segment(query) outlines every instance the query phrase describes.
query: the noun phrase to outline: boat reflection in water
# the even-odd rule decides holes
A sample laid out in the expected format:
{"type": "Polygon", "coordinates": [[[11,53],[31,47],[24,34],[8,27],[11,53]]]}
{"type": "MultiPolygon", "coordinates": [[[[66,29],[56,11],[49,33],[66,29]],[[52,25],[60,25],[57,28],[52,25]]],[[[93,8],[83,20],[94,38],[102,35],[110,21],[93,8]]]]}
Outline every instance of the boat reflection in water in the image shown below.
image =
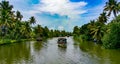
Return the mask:
{"type": "Polygon", "coordinates": [[[67,46],[67,39],[62,37],[58,38],[58,41],[57,42],[59,47],[61,47],[66,48],[67,46]]]}

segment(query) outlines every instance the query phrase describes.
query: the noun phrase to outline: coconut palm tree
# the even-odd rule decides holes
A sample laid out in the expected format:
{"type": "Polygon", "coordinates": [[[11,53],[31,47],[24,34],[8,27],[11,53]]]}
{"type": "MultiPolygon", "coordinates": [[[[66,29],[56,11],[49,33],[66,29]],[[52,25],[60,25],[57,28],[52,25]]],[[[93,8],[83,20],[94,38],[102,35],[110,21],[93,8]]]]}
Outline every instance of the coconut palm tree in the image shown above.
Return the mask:
{"type": "Polygon", "coordinates": [[[36,35],[36,37],[42,37],[43,35],[43,27],[40,26],[42,25],[36,25],[38,26],[34,27],[34,32],[36,35]]]}
{"type": "Polygon", "coordinates": [[[30,24],[35,24],[36,22],[36,20],[34,16],[33,16],[31,17],[30,18],[30,24]]]}
{"type": "Polygon", "coordinates": [[[18,29],[20,29],[20,33],[21,37],[25,38],[29,38],[30,36],[31,28],[29,24],[29,22],[22,22],[22,24],[20,28],[18,29]]]}
{"type": "Polygon", "coordinates": [[[10,2],[6,1],[2,1],[0,4],[0,8],[1,12],[0,14],[1,18],[0,16],[1,20],[1,22],[4,24],[8,25],[9,21],[10,22],[9,18],[10,20],[11,14],[14,12],[12,10],[13,6],[8,3],[10,2]]]}
{"type": "Polygon", "coordinates": [[[17,11],[16,14],[16,20],[22,20],[23,17],[19,11],[17,11]]]}
{"type": "Polygon", "coordinates": [[[103,24],[107,22],[107,17],[106,12],[102,12],[104,13],[101,13],[98,19],[99,22],[103,23],[103,24]]]}
{"type": "Polygon", "coordinates": [[[108,0],[110,1],[106,2],[106,7],[105,5],[104,11],[108,11],[108,16],[110,16],[113,11],[114,16],[116,17],[118,12],[120,11],[120,2],[117,2],[117,0],[108,0]]]}
{"type": "Polygon", "coordinates": [[[102,37],[103,37],[104,31],[101,26],[95,25],[97,26],[93,26],[90,30],[91,30],[91,34],[93,34],[93,38],[97,40],[97,42],[100,42],[102,37]]]}
{"type": "Polygon", "coordinates": [[[1,26],[1,27],[5,27],[2,29],[5,29],[4,33],[5,32],[6,32],[10,29],[8,29],[11,25],[11,20],[13,13],[12,9],[13,7],[14,6],[10,5],[8,1],[3,1],[1,2],[0,3],[0,16],[1,22],[0,20],[1,26]]]}

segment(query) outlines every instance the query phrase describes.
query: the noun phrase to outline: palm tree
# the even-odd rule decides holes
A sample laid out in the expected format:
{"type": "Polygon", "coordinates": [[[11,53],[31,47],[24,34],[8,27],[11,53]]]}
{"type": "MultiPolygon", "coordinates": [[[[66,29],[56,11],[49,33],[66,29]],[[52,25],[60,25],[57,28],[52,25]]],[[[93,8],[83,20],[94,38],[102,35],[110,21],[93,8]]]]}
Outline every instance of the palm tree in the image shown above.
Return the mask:
{"type": "Polygon", "coordinates": [[[104,13],[101,13],[98,19],[99,22],[103,23],[103,24],[107,22],[107,17],[106,12],[102,12],[104,13]]]}
{"type": "Polygon", "coordinates": [[[21,37],[25,38],[29,38],[30,37],[31,27],[30,28],[29,22],[22,22],[22,24],[20,28],[19,27],[20,31],[21,37]]]}
{"type": "Polygon", "coordinates": [[[91,26],[95,25],[95,20],[90,20],[90,24],[91,26]]]}
{"type": "Polygon", "coordinates": [[[6,29],[5,31],[6,33],[9,29],[8,28],[11,26],[11,20],[13,13],[12,9],[13,7],[14,6],[10,5],[8,1],[2,1],[0,4],[0,16],[1,22],[0,20],[1,26],[1,27],[5,27],[3,29],[7,28],[7,31],[6,29]]]}
{"type": "Polygon", "coordinates": [[[10,2],[6,1],[2,1],[0,4],[0,8],[1,12],[0,14],[1,18],[0,16],[1,20],[1,22],[4,24],[9,25],[6,23],[10,22],[9,19],[10,18],[12,13],[13,13],[12,10],[13,6],[8,3],[10,2]]]}
{"type": "Polygon", "coordinates": [[[73,34],[78,35],[80,34],[80,30],[78,26],[75,26],[73,30],[73,34]]]}
{"type": "Polygon", "coordinates": [[[42,37],[43,35],[43,27],[40,26],[42,25],[37,25],[34,29],[34,33],[35,33],[37,37],[42,37]]]}
{"type": "Polygon", "coordinates": [[[22,20],[23,17],[19,11],[17,11],[16,14],[16,20],[22,20]]]}
{"type": "Polygon", "coordinates": [[[117,0],[108,0],[110,1],[106,2],[106,7],[105,5],[104,11],[108,11],[108,16],[110,16],[113,11],[114,16],[116,17],[118,12],[120,11],[120,2],[117,2],[117,0]]]}
{"type": "Polygon", "coordinates": [[[36,20],[34,16],[33,16],[31,17],[30,18],[30,24],[35,24],[36,22],[36,20]]]}
{"type": "Polygon", "coordinates": [[[96,26],[98,25],[94,26],[91,28],[91,34],[94,36],[92,37],[98,41],[96,42],[100,42],[102,37],[103,37],[104,31],[101,26],[96,26]]]}

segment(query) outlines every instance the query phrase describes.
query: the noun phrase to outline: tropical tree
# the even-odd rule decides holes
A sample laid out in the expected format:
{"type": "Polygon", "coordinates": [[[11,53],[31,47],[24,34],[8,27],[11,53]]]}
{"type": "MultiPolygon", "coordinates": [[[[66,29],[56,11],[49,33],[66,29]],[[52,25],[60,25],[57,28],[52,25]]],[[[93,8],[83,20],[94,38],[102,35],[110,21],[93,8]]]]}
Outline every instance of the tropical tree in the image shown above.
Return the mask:
{"type": "Polygon", "coordinates": [[[105,31],[104,30],[102,27],[103,26],[98,25],[96,25],[100,23],[98,22],[95,23],[97,24],[93,26],[90,30],[91,30],[91,34],[93,34],[93,38],[97,40],[97,42],[101,42],[101,38],[103,37],[105,31]]]}
{"type": "Polygon", "coordinates": [[[116,17],[118,12],[120,11],[120,2],[117,2],[117,0],[108,0],[110,1],[106,2],[106,7],[105,5],[104,11],[108,11],[108,16],[110,16],[113,11],[114,16],[116,17]]]}
{"type": "Polygon", "coordinates": [[[73,34],[78,35],[80,34],[80,30],[78,26],[75,26],[73,30],[73,34]]]}
{"type": "Polygon", "coordinates": [[[120,48],[120,22],[112,22],[114,23],[110,23],[108,26],[109,31],[104,35],[102,39],[103,45],[105,48],[120,48]]]}
{"type": "Polygon", "coordinates": [[[6,1],[2,1],[0,4],[0,12],[1,10],[0,15],[1,17],[0,18],[3,24],[4,23],[5,24],[9,22],[11,20],[9,20],[11,16],[12,12],[12,10],[13,6],[8,3],[10,2],[6,1]]]}
{"type": "Polygon", "coordinates": [[[34,16],[33,16],[31,17],[30,18],[30,24],[35,24],[36,22],[36,20],[34,16]]]}
{"type": "Polygon", "coordinates": [[[120,22],[120,15],[119,15],[111,21],[111,23],[116,22],[120,22]]]}
{"type": "Polygon", "coordinates": [[[34,27],[34,30],[33,30],[36,35],[34,36],[37,37],[43,37],[43,27],[40,26],[42,25],[36,25],[38,26],[34,27]]]}
{"type": "Polygon", "coordinates": [[[29,22],[23,22],[20,28],[21,29],[20,32],[21,34],[19,35],[22,35],[22,38],[29,38],[30,36],[31,28],[29,24],[29,22]]]}
{"type": "Polygon", "coordinates": [[[43,34],[45,37],[49,37],[49,30],[47,26],[45,26],[43,30],[43,34]]]}
{"type": "Polygon", "coordinates": [[[8,3],[10,2],[6,1],[2,1],[1,3],[0,1],[0,23],[3,30],[1,31],[5,34],[9,29],[7,28],[10,28],[12,22],[11,17],[12,19],[13,11],[12,10],[13,6],[8,3]]]}
{"type": "Polygon", "coordinates": [[[103,23],[103,24],[107,22],[107,17],[106,12],[102,12],[104,13],[101,13],[98,19],[99,22],[103,23]]]}
{"type": "Polygon", "coordinates": [[[20,20],[18,21],[22,20],[23,17],[19,11],[17,11],[16,14],[16,20],[20,20]]]}

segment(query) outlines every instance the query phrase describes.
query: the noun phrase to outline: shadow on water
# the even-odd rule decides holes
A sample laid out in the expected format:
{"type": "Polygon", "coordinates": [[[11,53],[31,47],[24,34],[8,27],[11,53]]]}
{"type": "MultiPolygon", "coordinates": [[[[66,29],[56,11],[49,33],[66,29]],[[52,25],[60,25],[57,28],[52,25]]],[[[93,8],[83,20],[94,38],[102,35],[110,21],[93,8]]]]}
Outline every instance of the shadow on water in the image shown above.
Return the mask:
{"type": "Polygon", "coordinates": [[[10,45],[8,45],[0,46],[0,64],[9,64],[22,63],[30,63],[31,59],[32,60],[30,56],[31,56],[30,51],[30,43],[29,42],[27,43],[17,43],[10,45]],[[29,62],[24,62],[24,61],[28,61],[29,62]]]}

